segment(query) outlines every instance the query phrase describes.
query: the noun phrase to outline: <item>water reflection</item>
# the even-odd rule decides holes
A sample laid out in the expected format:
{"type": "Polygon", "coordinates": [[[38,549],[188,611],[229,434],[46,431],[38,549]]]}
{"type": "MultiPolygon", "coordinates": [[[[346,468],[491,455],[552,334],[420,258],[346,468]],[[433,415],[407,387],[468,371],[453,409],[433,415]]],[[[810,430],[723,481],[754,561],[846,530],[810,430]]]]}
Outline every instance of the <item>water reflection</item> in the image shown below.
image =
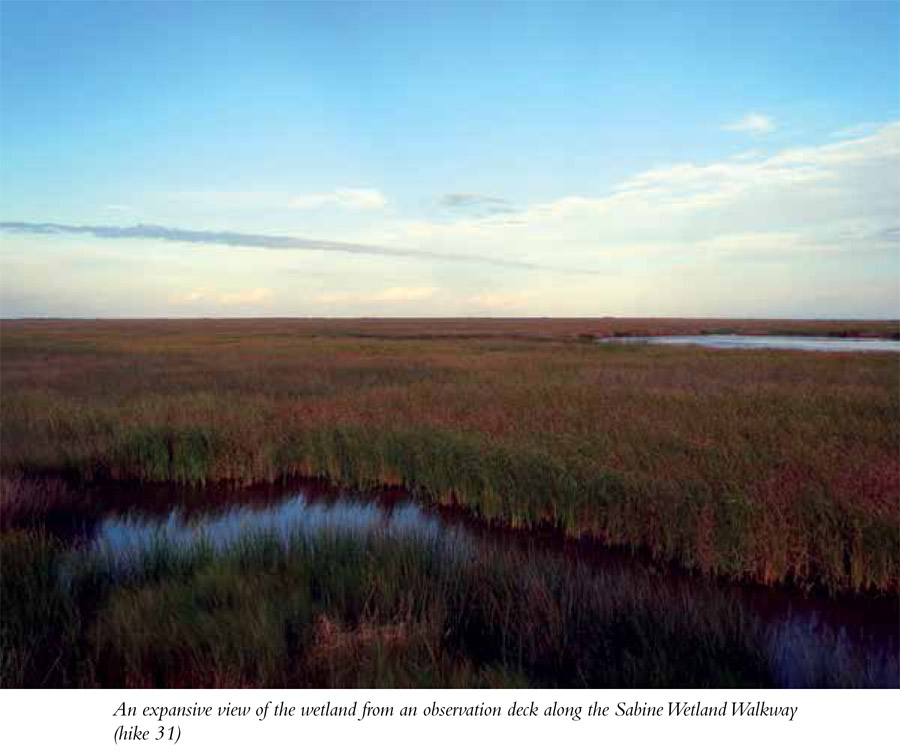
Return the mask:
{"type": "Polygon", "coordinates": [[[287,486],[282,484],[241,489],[222,488],[188,489],[171,486],[153,486],[148,488],[104,487],[92,493],[86,510],[107,513],[91,523],[82,520],[76,538],[84,548],[103,554],[107,563],[123,569],[159,544],[187,549],[201,544],[218,551],[227,549],[249,535],[258,534],[277,538],[286,544],[298,537],[332,533],[363,537],[369,534],[397,537],[411,536],[424,543],[438,546],[448,558],[467,558],[478,549],[478,539],[464,524],[462,520],[418,505],[401,489],[384,489],[364,495],[351,493],[316,481],[300,481],[287,486]]]}
{"type": "Polygon", "coordinates": [[[691,595],[701,602],[728,594],[768,627],[769,656],[776,661],[783,686],[793,687],[817,678],[814,666],[831,657],[836,663],[843,657],[862,659],[871,679],[897,686],[898,668],[898,598],[817,598],[790,591],[716,581],[672,570],[664,570],[626,552],[603,549],[595,541],[566,539],[554,531],[517,531],[492,527],[457,510],[423,507],[402,489],[386,489],[358,495],[313,480],[235,490],[227,488],[186,489],[173,486],[105,486],[89,492],[81,511],[96,513],[92,518],[82,517],[74,537],[80,548],[101,552],[113,563],[125,569],[131,560],[161,542],[186,548],[203,543],[214,549],[223,549],[251,533],[266,533],[287,541],[299,534],[314,535],[327,532],[413,536],[437,547],[446,558],[463,559],[491,549],[491,555],[514,550],[528,559],[569,558],[637,589],[651,583],[678,606],[677,596],[691,595]]]}
{"type": "Polygon", "coordinates": [[[836,352],[879,352],[900,353],[900,341],[887,339],[874,339],[831,337],[746,335],[732,334],[721,335],[709,334],[695,335],[639,336],[610,337],[598,339],[602,343],[642,343],[681,346],[693,345],[721,349],[767,349],[836,352]]]}
{"type": "Polygon", "coordinates": [[[264,532],[286,540],[297,533],[313,535],[324,531],[357,534],[376,532],[397,536],[412,535],[429,539],[451,535],[458,539],[463,535],[461,528],[451,526],[452,533],[446,533],[446,527],[437,517],[410,503],[389,507],[380,506],[375,503],[349,500],[338,504],[312,503],[301,493],[269,508],[235,507],[222,513],[202,515],[177,508],[161,518],[158,514],[115,514],[102,521],[92,537],[91,548],[134,552],[163,540],[170,544],[187,547],[201,541],[217,549],[226,548],[252,532],[264,532]]]}

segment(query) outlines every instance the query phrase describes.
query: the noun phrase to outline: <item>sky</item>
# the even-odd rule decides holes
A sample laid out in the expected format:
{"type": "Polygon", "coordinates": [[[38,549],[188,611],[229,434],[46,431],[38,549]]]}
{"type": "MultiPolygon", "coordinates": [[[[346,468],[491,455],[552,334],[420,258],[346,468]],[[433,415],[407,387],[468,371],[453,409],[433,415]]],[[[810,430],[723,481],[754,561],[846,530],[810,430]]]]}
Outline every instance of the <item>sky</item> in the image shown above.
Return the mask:
{"type": "Polygon", "coordinates": [[[443,2],[110,2],[0,3],[0,315],[7,317],[443,316],[632,316],[900,318],[900,3],[894,2],[443,2]]]}

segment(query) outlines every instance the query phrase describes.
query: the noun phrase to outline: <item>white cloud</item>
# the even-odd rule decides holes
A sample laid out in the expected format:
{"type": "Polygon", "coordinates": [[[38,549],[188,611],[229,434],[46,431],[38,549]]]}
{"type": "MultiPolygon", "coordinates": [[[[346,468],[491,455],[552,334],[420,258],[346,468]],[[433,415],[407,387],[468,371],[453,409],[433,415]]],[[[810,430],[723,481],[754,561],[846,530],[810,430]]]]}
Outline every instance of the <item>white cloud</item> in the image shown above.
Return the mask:
{"type": "Polygon", "coordinates": [[[346,188],[335,190],[331,192],[306,194],[295,197],[288,203],[290,207],[303,210],[313,209],[331,205],[343,208],[362,210],[380,209],[387,205],[387,200],[381,191],[375,189],[346,188]]]}
{"type": "Polygon", "coordinates": [[[187,305],[211,305],[238,306],[260,304],[270,301],[274,298],[273,290],[263,287],[258,287],[242,290],[235,290],[224,292],[218,292],[204,288],[194,289],[184,293],[170,295],[168,299],[170,304],[187,305]]]}
{"type": "Polygon", "coordinates": [[[372,301],[387,302],[397,302],[420,301],[426,300],[432,298],[437,291],[436,287],[422,286],[417,287],[394,287],[386,289],[376,294],[372,297],[372,301]]]}
{"type": "MultiPolygon", "coordinates": [[[[116,272],[108,265],[110,304],[91,298],[92,311],[123,314],[156,311],[176,280],[183,292],[172,298],[168,314],[393,315],[634,315],[885,316],[897,313],[900,269],[900,121],[869,128],[844,130],[849,137],[777,151],[739,153],[713,162],[683,161],[635,173],[605,193],[556,196],[502,215],[451,214],[403,219],[388,213],[353,218],[352,243],[318,242],[291,237],[205,232],[217,253],[196,249],[197,233],[149,227],[137,239],[121,234],[132,227],[110,226],[88,244],[54,233],[54,243],[27,233],[3,235],[4,273],[0,285],[6,297],[35,288],[34,281],[61,281],[55,301],[78,301],[79,292],[96,286],[97,267],[88,255],[119,254],[116,272]],[[141,277],[133,276],[134,259],[154,262],[141,277]],[[489,258],[513,262],[503,269],[482,264],[489,258]],[[267,251],[250,254],[246,243],[267,251]],[[157,244],[156,238],[171,239],[168,246],[157,244]],[[600,275],[579,275],[588,269],[600,275]]],[[[29,311],[66,312],[30,305],[29,311]]]]}
{"type": "MultiPolygon", "coordinates": [[[[748,215],[754,211],[753,204],[776,199],[779,206],[796,208],[816,200],[844,200],[834,210],[843,215],[881,194],[887,181],[894,177],[900,152],[900,123],[888,124],[869,136],[813,147],[786,150],[769,158],[730,160],[706,164],[681,163],[642,172],[616,186],[611,194],[600,198],[567,197],[532,208],[528,213],[531,218],[571,218],[583,215],[615,215],[626,218],[636,215],[652,214],[690,214],[716,207],[739,204],[748,215]]],[[[835,214],[831,208],[821,214],[821,220],[834,220],[835,214]]],[[[897,207],[896,196],[891,205],[897,207]]]]}
{"type": "Polygon", "coordinates": [[[432,299],[439,290],[435,287],[427,286],[412,286],[410,287],[392,287],[380,291],[368,293],[352,292],[328,292],[316,295],[311,299],[318,304],[358,304],[422,302],[432,299]]]}
{"type": "Polygon", "coordinates": [[[519,309],[527,309],[529,302],[529,298],[525,295],[519,294],[489,293],[487,294],[481,294],[472,296],[466,299],[466,303],[478,310],[507,312],[519,309]]]}
{"type": "Polygon", "coordinates": [[[540,203],[503,217],[463,218],[438,222],[412,221],[385,226],[381,241],[448,254],[460,250],[479,255],[503,255],[526,263],[538,261],[572,269],[594,268],[622,277],[649,263],[682,258],[757,261],[805,259],[812,255],[856,261],[866,255],[890,253],[893,238],[882,230],[895,227],[900,213],[900,123],[885,124],[868,136],[782,151],[769,156],[752,154],[710,163],[678,163],[641,172],[614,187],[610,193],[597,196],[572,195],[540,203]]]}
{"type": "Polygon", "coordinates": [[[195,289],[187,292],[171,294],[168,298],[169,304],[190,304],[208,301],[210,296],[209,291],[204,289],[195,289]]]}
{"type": "Polygon", "coordinates": [[[238,305],[259,304],[273,299],[273,293],[270,289],[261,287],[251,289],[229,292],[221,294],[216,298],[217,303],[225,305],[238,305]]]}
{"type": "Polygon", "coordinates": [[[759,136],[773,132],[776,128],[774,121],[771,117],[760,113],[750,112],[745,115],[740,119],[723,127],[724,130],[747,133],[759,136]]]}

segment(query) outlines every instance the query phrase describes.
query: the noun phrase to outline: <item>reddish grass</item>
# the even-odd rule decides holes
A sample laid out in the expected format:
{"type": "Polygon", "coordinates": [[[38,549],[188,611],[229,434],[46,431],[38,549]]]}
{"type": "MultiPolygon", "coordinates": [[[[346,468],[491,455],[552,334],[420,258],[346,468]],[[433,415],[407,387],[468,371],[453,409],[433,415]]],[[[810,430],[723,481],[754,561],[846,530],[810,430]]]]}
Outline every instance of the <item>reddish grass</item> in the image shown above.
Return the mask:
{"type": "Polygon", "coordinates": [[[594,534],[609,543],[642,548],[701,570],[769,583],[786,580],[841,589],[898,591],[900,499],[900,365],[894,355],[710,350],[639,345],[600,346],[579,337],[587,334],[725,331],[897,336],[897,322],[599,320],[493,320],[5,321],[1,327],[0,467],[5,476],[65,476],[82,480],[255,481],[295,474],[324,474],[350,484],[401,483],[443,502],[459,502],[486,518],[521,525],[554,522],[573,535],[594,534]]]}

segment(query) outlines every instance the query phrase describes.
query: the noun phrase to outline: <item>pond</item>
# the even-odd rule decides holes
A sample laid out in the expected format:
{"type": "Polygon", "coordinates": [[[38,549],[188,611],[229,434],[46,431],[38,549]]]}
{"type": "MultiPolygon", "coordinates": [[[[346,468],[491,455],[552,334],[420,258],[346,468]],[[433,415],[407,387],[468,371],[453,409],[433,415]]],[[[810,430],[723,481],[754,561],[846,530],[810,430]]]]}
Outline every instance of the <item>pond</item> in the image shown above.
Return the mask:
{"type": "Polygon", "coordinates": [[[598,339],[602,343],[635,343],[658,344],[674,346],[700,346],[719,349],[767,349],[835,352],[883,352],[900,354],[900,340],[867,338],[800,336],[781,336],[726,334],[702,334],[696,335],[640,336],[628,336],[604,338],[598,339]]]}
{"type": "Polygon", "coordinates": [[[201,541],[221,550],[253,531],[272,533],[287,540],[299,532],[313,535],[331,530],[363,536],[379,533],[438,542],[448,559],[465,559],[481,550],[513,550],[529,559],[573,559],[597,571],[605,571],[624,584],[645,585],[649,580],[672,594],[674,606],[685,593],[701,603],[711,597],[730,596],[769,627],[770,656],[777,659],[782,686],[798,686],[814,676],[806,665],[830,658],[839,665],[841,656],[863,659],[866,667],[886,685],[898,685],[898,599],[894,597],[814,597],[793,590],[736,584],[662,567],[628,551],[603,548],[597,541],[565,538],[554,530],[521,531],[487,525],[457,509],[421,505],[406,491],[396,488],[356,494],[318,481],[305,480],[237,489],[214,487],[195,489],[164,485],[141,486],[107,485],[89,490],[80,517],[67,514],[45,524],[79,549],[97,550],[125,563],[161,540],[188,548],[201,541]]]}

